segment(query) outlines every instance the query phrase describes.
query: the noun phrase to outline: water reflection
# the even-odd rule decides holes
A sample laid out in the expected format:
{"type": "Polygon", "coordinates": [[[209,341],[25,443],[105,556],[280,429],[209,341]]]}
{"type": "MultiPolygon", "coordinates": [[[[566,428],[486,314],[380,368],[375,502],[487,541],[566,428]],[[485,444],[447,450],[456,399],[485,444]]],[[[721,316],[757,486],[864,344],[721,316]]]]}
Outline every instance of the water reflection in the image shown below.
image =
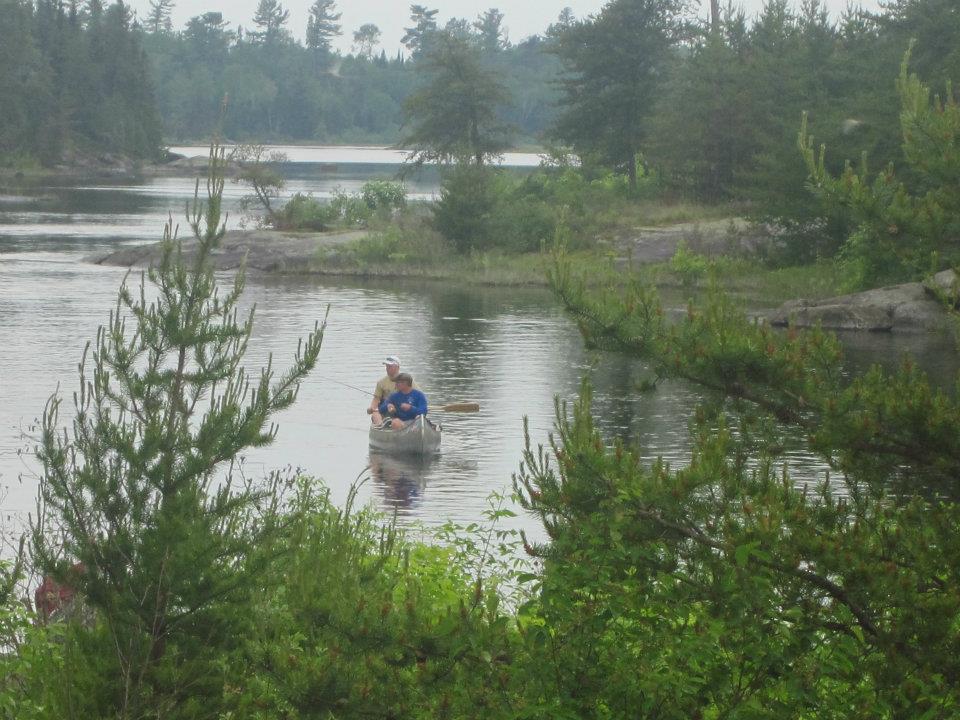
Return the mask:
{"type": "Polygon", "coordinates": [[[422,493],[426,485],[426,479],[431,465],[434,461],[434,456],[394,455],[371,451],[369,458],[370,477],[376,489],[382,497],[382,501],[385,506],[399,512],[406,512],[416,507],[422,501],[422,493]]]}

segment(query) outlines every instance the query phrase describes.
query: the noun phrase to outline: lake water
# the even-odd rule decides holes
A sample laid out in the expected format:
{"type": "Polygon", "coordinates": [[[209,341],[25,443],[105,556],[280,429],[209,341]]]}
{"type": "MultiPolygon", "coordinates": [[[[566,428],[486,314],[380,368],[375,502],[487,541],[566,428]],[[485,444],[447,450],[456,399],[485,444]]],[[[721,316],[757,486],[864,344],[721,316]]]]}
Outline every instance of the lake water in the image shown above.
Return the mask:
{"type": "MultiPolygon", "coordinates": [[[[654,394],[633,392],[646,371],[641,363],[613,354],[587,352],[573,324],[546,290],[491,289],[418,281],[363,282],[303,277],[250,277],[243,303],[257,305],[256,323],[246,366],[255,371],[271,353],[279,370],[330,304],[330,318],[318,367],[302,387],[297,404],[275,418],[280,430],[275,444],[244,456],[245,473],[257,476],[288,466],[325,479],[335,500],[343,502],[352,483],[364,478],[358,497],[410,523],[470,522],[480,520],[491,492],[506,490],[521,458],[523,417],[528,416],[533,443],[546,443],[554,419],[554,398],[575,399],[583,375],[591,374],[595,388],[595,413],[604,432],[638,442],[649,459],[660,455],[676,464],[688,460],[687,423],[698,397],[694,389],[681,383],[663,383],[654,394]],[[480,402],[478,414],[435,413],[445,428],[442,454],[424,463],[372,455],[367,448],[367,396],[358,389],[371,389],[383,372],[382,357],[397,353],[435,406],[467,400],[480,402]]],[[[39,466],[31,451],[37,435],[35,424],[51,394],[59,388],[68,411],[82,352],[114,305],[125,270],[92,264],[86,259],[124,245],[157,241],[168,212],[178,217],[193,191],[193,178],[164,178],[133,181],[48,182],[0,189],[0,510],[0,529],[11,534],[35,506],[39,466]]],[[[870,335],[850,338],[852,365],[861,367],[876,359],[890,361],[911,350],[946,384],[957,366],[954,348],[946,339],[870,335]]],[[[378,161],[347,164],[341,155],[332,160],[311,158],[288,167],[289,191],[328,195],[337,185],[352,190],[371,177],[388,176],[396,167],[378,161]],[[335,171],[322,163],[337,162],[335,171]]],[[[816,479],[824,469],[799,452],[788,456],[799,478],[816,479]]],[[[228,182],[225,202],[233,227],[243,221],[239,201],[244,189],[228,182]]],[[[413,195],[427,198],[436,192],[436,178],[428,173],[407,182],[413,195]]],[[[535,522],[522,516],[508,524],[540,536],[535,522]]]]}

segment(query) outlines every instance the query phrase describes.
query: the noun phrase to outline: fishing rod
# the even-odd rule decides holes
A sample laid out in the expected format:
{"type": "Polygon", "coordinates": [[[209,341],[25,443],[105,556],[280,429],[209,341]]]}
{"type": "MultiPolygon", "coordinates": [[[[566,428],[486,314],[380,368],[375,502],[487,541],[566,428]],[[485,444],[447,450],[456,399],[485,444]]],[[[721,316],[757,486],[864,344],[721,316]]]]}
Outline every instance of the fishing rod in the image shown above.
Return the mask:
{"type": "Polygon", "coordinates": [[[323,377],[318,377],[318,379],[325,381],[334,383],[357,391],[369,396],[373,397],[374,393],[368,391],[341,381],[335,380],[331,378],[323,377]]]}
{"type": "MultiPolygon", "coordinates": [[[[473,402],[456,402],[434,408],[435,410],[449,412],[479,412],[480,408],[479,403],[473,402]]],[[[330,378],[324,377],[318,377],[318,379],[340,385],[357,391],[369,396],[374,397],[374,393],[368,391],[344,382],[330,378]]]]}

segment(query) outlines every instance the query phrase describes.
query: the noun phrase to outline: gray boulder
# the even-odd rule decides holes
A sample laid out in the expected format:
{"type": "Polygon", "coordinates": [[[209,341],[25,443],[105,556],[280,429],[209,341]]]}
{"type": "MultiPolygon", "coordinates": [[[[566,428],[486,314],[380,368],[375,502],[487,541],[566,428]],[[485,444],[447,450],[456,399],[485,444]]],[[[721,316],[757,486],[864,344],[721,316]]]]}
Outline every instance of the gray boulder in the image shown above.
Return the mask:
{"type": "Polygon", "coordinates": [[[953,324],[950,315],[940,300],[921,283],[906,283],[818,301],[800,300],[790,301],[770,313],[767,318],[771,325],[780,326],[813,327],[819,325],[828,330],[858,330],[892,332],[926,332],[951,330],[953,324]]]}

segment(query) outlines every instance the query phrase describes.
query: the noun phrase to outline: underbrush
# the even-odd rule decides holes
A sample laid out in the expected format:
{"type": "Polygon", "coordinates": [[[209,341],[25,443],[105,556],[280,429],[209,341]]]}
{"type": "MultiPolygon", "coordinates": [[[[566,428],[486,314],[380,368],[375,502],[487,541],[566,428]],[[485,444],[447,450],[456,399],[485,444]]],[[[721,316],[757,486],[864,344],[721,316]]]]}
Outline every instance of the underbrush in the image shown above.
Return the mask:
{"type": "MultiPolygon", "coordinates": [[[[426,542],[416,542],[375,511],[353,508],[353,494],[342,508],[334,506],[322,484],[299,477],[288,486],[289,498],[282,512],[281,531],[257,547],[246,561],[267,568],[241,596],[242,603],[225,603],[217,612],[243,616],[243,632],[225,647],[170,646],[150,671],[155,696],[144,701],[161,715],[173,718],[416,717],[469,716],[476,707],[509,709],[521,692],[510,666],[522,640],[504,605],[515,608],[527,599],[516,579],[521,569],[516,532],[500,529],[497,522],[513,513],[503,508],[503,497],[486,513],[486,521],[466,528],[449,524],[426,542]]],[[[110,627],[95,616],[90,623],[39,624],[10,596],[0,607],[0,718],[112,717],[125,692],[121,669],[114,662],[110,627]]]]}
{"type": "Polygon", "coordinates": [[[351,229],[385,223],[405,209],[407,205],[405,189],[402,184],[384,180],[371,180],[364,184],[358,193],[347,193],[339,188],[335,189],[330,200],[321,200],[309,194],[295,193],[276,215],[274,223],[278,229],[323,231],[335,228],[351,229]]]}

